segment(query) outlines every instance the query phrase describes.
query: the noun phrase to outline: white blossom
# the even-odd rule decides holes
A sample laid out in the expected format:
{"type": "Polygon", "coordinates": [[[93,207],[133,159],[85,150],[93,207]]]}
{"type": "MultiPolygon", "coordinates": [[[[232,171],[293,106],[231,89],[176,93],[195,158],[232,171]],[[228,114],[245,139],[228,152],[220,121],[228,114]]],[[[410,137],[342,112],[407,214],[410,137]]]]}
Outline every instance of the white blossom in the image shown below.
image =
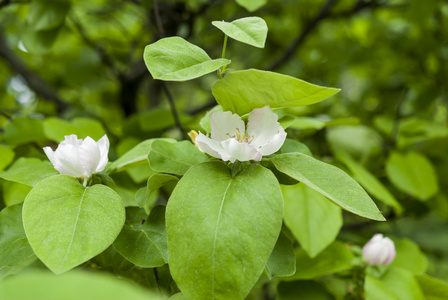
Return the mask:
{"type": "Polygon", "coordinates": [[[381,234],[375,234],[366,244],[363,248],[362,253],[363,251],[363,259],[370,265],[387,265],[391,263],[394,259],[396,255],[396,252],[394,244],[392,240],[386,237],[381,234]]]}
{"type": "Polygon", "coordinates": [[[266,107],[254,109],[249,115],[247,127],[239,115],[228,112],[215,112],[210,115],[211,139],[200,132],[195,140],[200,150],[214,157],[219,158],[225,161],[235,162],[235,160],[243,161],[247,161],[251,160],[260,161],[263,156],[269,155],[279,150],[285,141],[286,133],[278,122],[278,116],[273,112],[269,106],[264,106],[266,107]]]}
{"type": "Polygon", "coordinates": [[[96,142],[90,137],[86,137],[85,139],[78,139],[76,135],[72,134],[72,135],[65,136],[65,140],[60,143],[55,151],[54,151],[49,147],[42,148],[56,170],[60,172],[60,174],[67,175],[78,178],[88,178],[94,173],[101,172],[105,167],[108,161],[109,141],[106,135],[104,136],[96,142]]]}

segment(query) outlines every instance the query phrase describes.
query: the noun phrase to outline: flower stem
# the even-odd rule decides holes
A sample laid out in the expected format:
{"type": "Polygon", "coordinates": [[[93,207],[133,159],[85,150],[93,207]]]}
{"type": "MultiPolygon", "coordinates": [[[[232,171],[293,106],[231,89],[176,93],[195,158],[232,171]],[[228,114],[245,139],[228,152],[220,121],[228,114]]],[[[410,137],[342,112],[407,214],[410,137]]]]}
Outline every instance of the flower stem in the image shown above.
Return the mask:
{"type": "MultiPolygon", "coordinates": [[[[228,36],[226,35],[225,34],[224,39],[222,54],[222,58],[225,58],[227,43],[228,36]]],[[[218,71],[218,75],[221,80],[223,78],[223,74],[226,70],[226,66],[222,66],[218,71]]]]}
{"type": "Polygon", "coordinates": [[[85,177],[83,179],[83,186],[86,187],[87,187],[87,183],[88,179],[89,178],[85,177]]]}

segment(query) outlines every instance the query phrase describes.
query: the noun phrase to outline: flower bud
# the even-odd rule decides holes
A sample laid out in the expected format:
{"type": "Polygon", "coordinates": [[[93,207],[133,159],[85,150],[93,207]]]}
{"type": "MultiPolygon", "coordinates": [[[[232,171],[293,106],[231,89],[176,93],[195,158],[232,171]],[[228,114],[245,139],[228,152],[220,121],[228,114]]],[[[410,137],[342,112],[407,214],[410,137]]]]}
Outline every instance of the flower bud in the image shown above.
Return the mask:
{"type": "Polygon", "coordinates": [[[78,178],[88,178],[94,173],[101,172],[105,167],[108,161],[109,141],[105,134],[97,143],[92,138],[88,137],[84,139],[78,139],[76,135],[72,134],[73,135],[65,136],[65,140],[60,143],[54,152],[50,147],[44,147],[43,150],[53,165],[55,169],[63,175],[67,175],[78,178]]]}
{"type": "Polygon", "coordinates": [[[384,238],[382,234],[375,234],[366,244],[363,248],[363,259],[370,265],[387,265],[391,263],[394,259],[396,255],[395,247],[393,241],[385,236],[384,238]]]}

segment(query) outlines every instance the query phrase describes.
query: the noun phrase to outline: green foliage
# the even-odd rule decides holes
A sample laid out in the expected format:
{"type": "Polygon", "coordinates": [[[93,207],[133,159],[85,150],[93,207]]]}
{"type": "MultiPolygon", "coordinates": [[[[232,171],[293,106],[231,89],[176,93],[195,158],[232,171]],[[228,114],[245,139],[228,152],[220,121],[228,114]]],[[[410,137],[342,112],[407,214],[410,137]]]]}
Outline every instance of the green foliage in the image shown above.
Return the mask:
{"type": "Polygon", "coordinates": [[[83,186],[74,178],[64,175],[56,175],[42,181],[33,188],[25,200],[23,210],[23,223],[28,240],[35,253],[54,273],[59,274],[65,272],[95,256],[111,245],[123,227],[125,216],[123,203],[118,195],[108,187],[101,185],[96,185],[87,188],[83,186]],[[64,185],[64,189],[59,188],[64,185]]]}
{"type": "Polygon", "coordinates": [[[375,204],[366,193],[354,180],[341,170],[333,166],[324,163],[302,153],[287,153],[275,156],[271,160],[278,170],[299,181],[323,195],[345,209],[361,216],[375,220],[383,221],[384,219],[375,204]]]}
{"type": "Polygon", "coordinates": [[[280,188],[272,173],[260,166],[252,165],[233,177],[226,165],[220,162],[205,162],[192,167],[178,183],[168,203],[166,220],[167,226],[170,269],[173,277],[179,287],[187,297],[197,299],[244,299],[261,274],[276,242],[280,231],[283,203],[280,188]]]}
{"type": "Polygon", "coordinates": [[[292,186],[285,186],[282,188],[285,204],[284,219],[285,223],[300,243],[302,247],[310,257],[314,257],[318,254],[334,241],[342,225],[342,214],[341,209],[319,193],[303,184],[299,184],[292,186]]]}
{"type": "Polygon", "coordinates": [[[46,178],[55,175],[59,174],[54,168],[50,162],[46,161],[42,161],[38,159],[34,158],[26,158],[22,157],[17,160],[8,170],[0,173],[0,177],[6,180],[24,184],[30,186],[34,186],[41,181],[46,178]]]}
{"type": "Polygon", "coordinates": [[[237,71],[227,74],[223,79],[216,82],[211,90],[216,99],[217,103],[221,105],[224,111],[230,111],[242,115],[246,114],[257,108],[263,107],[267,105],[274,109],[295,106],[310,105],[324,100],[340,91],[339,89],[322,87],[288,76],[272,72],[251,69],[249,70],[237,71]]]}
{"type": "Polygon", "coordinates": [[[146,65],[154,79],[173,81],[184,81],[200,77],[229,64],[231,61],[223,58],[212,60],[205,51],[179,37],[171,37],[160,40],[153,44],[149,45],[145,48],[144,57],[146,65]]]}
{"type": "Polygon", "coordinates": [[[213,25],[221,30],[226,35],[238,41],[260,48],[264,48],[265,43],[267,34],[268,28],[265,21],[258,17],[248,17],[232,21],[234,22],[216,21],[212,22],[213,25]]]}
{"type": "Polygon", "coordinates": [[[271,279],[274,277],[287,277],[293,275],[296,271],[296,266],[294,250],[293,246],[290,240],[281,232],[276,244],[270,256],[266,263],[265,269],[267,276],[271,279]]]}

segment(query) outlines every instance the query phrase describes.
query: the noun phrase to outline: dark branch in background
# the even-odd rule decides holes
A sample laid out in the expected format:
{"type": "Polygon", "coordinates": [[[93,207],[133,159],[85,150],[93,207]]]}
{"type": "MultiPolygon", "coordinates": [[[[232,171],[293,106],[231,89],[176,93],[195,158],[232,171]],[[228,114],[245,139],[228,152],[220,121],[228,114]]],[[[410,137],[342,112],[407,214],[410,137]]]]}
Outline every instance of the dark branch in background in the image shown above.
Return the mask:
{"type": "Polygon", "coordinates": [[[30,88],[38,95],[47,100],[52,101],[56,103],[58,112],[61,113],[67,109],[68,105],[62,100],[54,89],[44,80],[36,73],[27,67],[8,47],[2,31],[0,29],[0,57],[3,57],[10,66],[12,70],[21,75],[25,80],[30,88]]]}
{"type": "Polygon", "coordinates": [[[11,4],[19,4],[30,3],[30,1],[17,1],[5,0],[0,2],[0,9],[11,4]]]}
{"type": "Polygon", "coordinates": [[[328,0],[319,12],[305,27],[301,33],[291,44],[285,52],[281,58],[280,58],[270,66],[266,70],[274,70],[278,68],[284,64],[293,56],[296,51],[303,43],[309,34],[317,27],[320,22],[328,16],[329,9],[330,10],[338,0],[328,0]]]}
{"type": "MultiPolygon", "coordinates": [[[[172,114],[175,120],[177,126],[182,135],[183,139],[188,139],[184,130],[177,111],[174,100],[173,98],[166,82],[162,81],[162,86],[165,93],[168,99],[168,100],[172,114]]],[[[153,9],[159,33],[159,34],[163,39],[165,31],[162,26],[162,22],[160,16],[158,5],[156,0],[153,0],[153,9]]]]}

